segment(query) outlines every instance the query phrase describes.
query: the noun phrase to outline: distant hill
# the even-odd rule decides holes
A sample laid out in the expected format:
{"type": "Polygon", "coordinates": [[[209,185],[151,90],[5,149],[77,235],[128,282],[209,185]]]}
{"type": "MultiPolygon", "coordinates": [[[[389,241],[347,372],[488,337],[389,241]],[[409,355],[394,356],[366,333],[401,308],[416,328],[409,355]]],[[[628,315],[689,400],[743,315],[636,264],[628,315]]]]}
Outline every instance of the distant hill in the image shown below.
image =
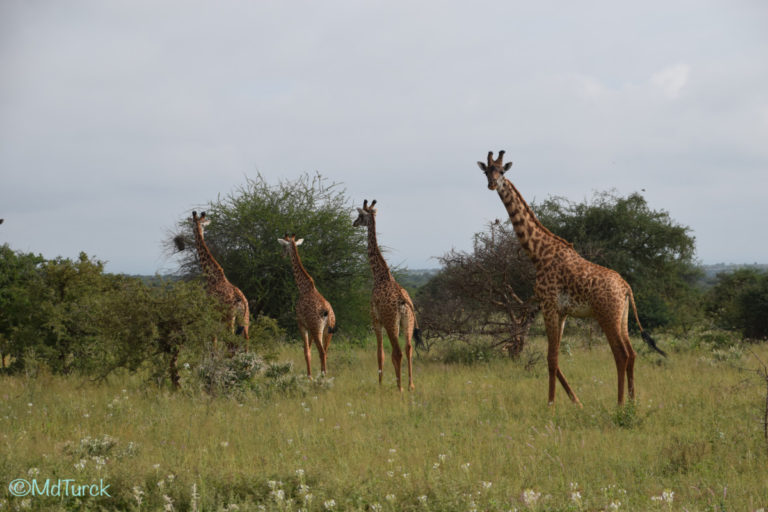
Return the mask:
{"type": "Polygon", "coordinates": [[[750,268],[762,271],[768,271],[768,264],[760,264],[756,263],[750,264],[736,264],[716,263],[718,264],[706,265],[701,265],[700,267],[708,279],[713,279],[720,273],[728,273],[743,268],[750,268]]]}

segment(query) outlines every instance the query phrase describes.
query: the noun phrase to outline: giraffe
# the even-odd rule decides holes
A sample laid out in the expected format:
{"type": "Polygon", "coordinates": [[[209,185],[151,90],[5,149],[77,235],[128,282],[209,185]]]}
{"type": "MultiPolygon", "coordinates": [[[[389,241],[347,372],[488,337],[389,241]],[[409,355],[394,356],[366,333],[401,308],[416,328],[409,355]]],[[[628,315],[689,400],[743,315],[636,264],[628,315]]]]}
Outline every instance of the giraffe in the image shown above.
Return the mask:
{"type": "Polygon", "coordinates": [[[284,249],[284,255],[291,260],[294,276],[299,292],[299,296],[296,306],[297,321],[304,344],[304,350],[308,377],[312,379],[311,366],[311,342],[314,341],[318,349],[321,363],[321,375],[325,375],[327,355],[332,336],[336,329],[335,315],[330,303],[324,298],[316,288],[313,279],[307,272],[301,262],[298,252],[298,246],[303,243],[303,239],[296,240],[295,235],[286,235],[282,238],[276,239],[284,249]]]}
{"type": "Polygon", "coordinates": [[[489,190],[496,190],[508,213],[519,241],[536,268],[534,291],[543,313],[548,342],[549,404],[554,405],[557,378],[574,404],[582,405],[558,365],[558,353],[566,317],[594,317],[607,337],[616,365],[618,381],[618,405],[624,405],[624,381],[626,376],[629,399],[634,400],[634,365],[636,354],[631,344],[628,332],[628,317],[630,304],[643,339],[652,349],[666,356],[640,324],[631,287],[617,272],[590,262],[580,256],[569,242],[555,235],[542,225],[517,189],[504,175],[513,163],[503,163],[504,151],[500,151],[497,159],[493,160],[493,152],[488,152],[487,163],[478,162],[479,167],[486,174],[489,190]]]}
{"type": "Polygon", "coordinates": [[[392,360],[396,375],[398,389],[402,392],[401,375],[402,354],[399,342],[399,334],[402,329],[405,337],[405,353],[407,359],[410,391],[415,389],[412,374],[412,348],[411,339],[414,338],[417,344],[421,343],[420,331],[416,322],[414,305],[407,291],[395,281],[378,247],[376,236],[375,218],[377,211],[374,207],[377,200],[373,200],[369,206],[366,199],[362,208],[358,208],[359,215],[352,225],[357,226],[368,226],[368,246],[367,250],[374,280],[370,309],[371,318],[377,341],[377,353],[379,384],[382,384],[384,352],[382,328],[386,330],[392,349],[392,360]]]}
{"type": "Polygon", "coordinates": [[[226,316],[231,331],[236,334],[243,334],[246,341],[246,350],[248,350],[249,338],[249,306],[246,298],[242,291],[231,283],[226,277],[222,267],[214,258],[204,239],[204,228],[210,223],[210,219],[206,217],[206,212],[202,212],[199,217],[196,211],[192,211],[192,218],[196,248],[201,267],[205,276],[208,293],[219,300],[227,309],[226,316]],[[241,317],[241,325],[235,328],[236,318],[241,317]]]}

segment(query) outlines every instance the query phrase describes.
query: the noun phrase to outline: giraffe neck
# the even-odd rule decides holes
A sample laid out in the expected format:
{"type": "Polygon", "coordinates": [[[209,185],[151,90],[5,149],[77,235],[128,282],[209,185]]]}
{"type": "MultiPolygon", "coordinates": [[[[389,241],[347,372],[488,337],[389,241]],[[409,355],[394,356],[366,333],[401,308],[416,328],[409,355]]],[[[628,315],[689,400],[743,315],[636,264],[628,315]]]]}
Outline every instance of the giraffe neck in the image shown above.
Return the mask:
{"type": "Polygon", "coordinates": [[[307,291],[315,288],[314,282],[312,278],[305,269],[302,264],[298,253],[298,249],[295,243],[292,243],[290,253],[293,271],[296,283],[301,295],[307,291]]]}
{"type": "Polygon", "coordinates": [[[497,187],[498,193],[508,213],[521,246],[526,252],[535,265],[554,256],[554,249],[561,245],[571,246],[568,242],[554,234],[541,224],[525,200],[513,184],[504,177],[497,187]]]}
{"type": "Polygon", "coordinates": [[[368,255],[374,278],[374,282],[393,280],[390,270],[379,249],[376,236],[375,217],[372,217],[370,222],[368,225],[368,255]]]}
{"type": "Polygon", "coordinates": [[[214,258],[209,249],[204,239],[202,228],[201,226],[195,226],[195,240],[200,264],[209,284],[214,284],[226,279],[223,269],[214,258]]]}

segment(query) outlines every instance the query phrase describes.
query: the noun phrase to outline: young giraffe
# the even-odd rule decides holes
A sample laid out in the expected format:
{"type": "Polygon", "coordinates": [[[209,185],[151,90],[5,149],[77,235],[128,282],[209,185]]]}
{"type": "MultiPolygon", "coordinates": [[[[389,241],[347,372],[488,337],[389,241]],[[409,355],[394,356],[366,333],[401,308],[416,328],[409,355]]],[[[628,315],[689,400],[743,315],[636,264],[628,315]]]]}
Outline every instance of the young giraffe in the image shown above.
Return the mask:
{"type": "Polygon", "coordinates": [[[302,244],[303,239],[296,240],[294,235],[286,234],[284,238],[276,240],[284,247],[284,255],[290,258],[294,275],[299,292],[299,296],[296,306],[297,323],[304,342],[304,350],[308,377],[311,378],[311,341],[315,342],[320,356],[322,376],[326,374],[326,365],[327,355],[332,336],[336,329],[335,315],[330,303],[317,291],[314,281],[302,265],[298,252],[297,246],[302,244]]]}
{"type": "Polygon", "coordinates": [[[374,199],[369,207],[365,199],[362,208],[358,208],[359,215],[352,225],[357,226],[368,226],[368,255],[374,278],[370,312],[373,326],[377,339],[377,352],[379,381],[381,385],[384,355],[382,327],[386,330],[392,349],[392,358],[399,390],[403,391],[401,380],[401,372],[402,354],[398,340],[400,330],[404,332],[406,342],[405,349],[407,359],[409,378],[409,390],[415,389],[412,374],[412,336],[417,343],[421,343],[420,332],[416,324],[414,305],[407,291],[395,281],[379,249],[376,237],[375,216],[377,211],[373,208],[376,203],[374,199]]]}
{"type": "Polygon", "coordinates": [[[249,338],[249,307],[248,302],[241,290],[228,281],[222,268],[212,255],[204,239],[204,227],[211,223],[204,211],[198,216],[196,211],[192,211],[196,247],[201,267],[206,278],[208,293],[218,299],[222,304],[228,308],[226,316],[229,326],[233,333],[243,334],[246,341],[246,350],[248,350],[249,338]],[[235,321],[240,315],[242,324],[235,330],[235,321]]]}
{"type": "Polygon", "coordinates": [[[503,164],[504,151],[500,151],[498,158],[494,161],[492,152],[488,152],[487,163],[477,162],[488,179],[488,189],[497,191],[508,213],[520,243],[536,267],[535,293],[543,313],[548,340],[549,404],[554,404],[557,377],[572,401],[581,405],[558,365],[558,355],[562,333],[567,316],[582,317],[595,317],[606,336],[614,356],[618,377],[618,404],[624,404],[624,380],[626,376],[629,397],[633,400],[635,395],[633,370],[636,354],[630,342],[628,331],[628,315],[630,304],[643,339],[656,351],[666,356],[651,337],[643,331],[638,318],[632,291],[627,282],[616,272],[588,261],[581,257],[567,241],[555,235],[542,225],[513,184],[503,176],[513,163],[503,164]]]}

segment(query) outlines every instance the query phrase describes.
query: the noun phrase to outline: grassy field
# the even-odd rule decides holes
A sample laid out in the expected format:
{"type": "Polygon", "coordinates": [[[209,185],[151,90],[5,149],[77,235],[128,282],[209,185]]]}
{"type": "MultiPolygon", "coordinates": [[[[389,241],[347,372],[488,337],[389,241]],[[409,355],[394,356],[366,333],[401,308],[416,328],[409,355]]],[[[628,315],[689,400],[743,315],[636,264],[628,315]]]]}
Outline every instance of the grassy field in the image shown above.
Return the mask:
{"type": "MultiPolygon", "coordinates": [[[[766,390],[765,382],[738,367],[757,368],[757,360],[745,350],[676,349],[666,361],[642,350],[637,366],[638,402],[618,410],[614,366],[606,343],[590,349],[577,339],[566,340],[560,364],[585,407],[574,407],[559,387],[556,408],[546,406],[546,369],[543,360],[526,369],[522,363],[501,359],[473,364],[444,364],[424,355],[415,361],[416,392],[396,392],[391,364],[387,361],[384,386],[377,385],[374,350],[335,345],[328,358],[332,378],[268,396],[247,394],[238,399],[206,396],[203,392],[170,392],[150,387],[138,376],[115,377],[100,385],[75,376],[0,377],[0,510],[100,509],[109,510],[432,510],[441,511],[572,510],[757,510],[768,506],[768,457],[762,422],[766,390]],[[8,484],[17,479],[39,482],[72,479],[71,489],[82,484],[109,485],[103,496],[57,497],[12,497],[8,484]]],[[[293,360],[295,373],[303,373],[303,358],[298,344],[283,347],[279,358],[293,360]]],[[[544,351],[544,340],[533,339],[533,353],[544,351]]],[[[766,346],[754,348],[768,362],[766,346]]]]}

